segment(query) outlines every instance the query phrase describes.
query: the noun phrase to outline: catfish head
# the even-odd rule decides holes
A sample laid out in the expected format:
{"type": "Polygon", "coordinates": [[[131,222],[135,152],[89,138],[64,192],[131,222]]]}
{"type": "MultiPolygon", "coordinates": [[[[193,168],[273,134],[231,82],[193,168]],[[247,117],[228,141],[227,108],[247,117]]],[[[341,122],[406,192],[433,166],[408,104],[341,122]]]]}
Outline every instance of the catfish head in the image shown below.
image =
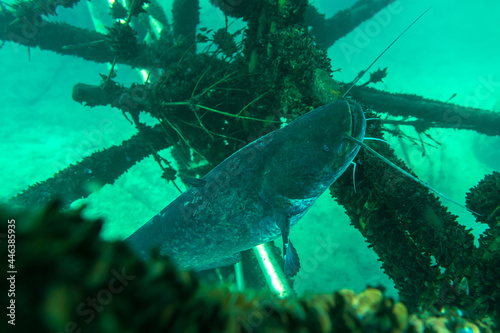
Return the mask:
{"type": "Polygon", "coordinates": [[[361,141],[364,137],[366,125],[365,118],[361,108],[358,104],[342,99],[310,111],[276,132],[281,132],[274,148],[273,157],[266,166],[263,182],[263,193],[267,199],[280,197],[287,200],[315,199],[320,195],[345,171],[360,149],[359,145],[345,138],[351,136],[361,141]]]}

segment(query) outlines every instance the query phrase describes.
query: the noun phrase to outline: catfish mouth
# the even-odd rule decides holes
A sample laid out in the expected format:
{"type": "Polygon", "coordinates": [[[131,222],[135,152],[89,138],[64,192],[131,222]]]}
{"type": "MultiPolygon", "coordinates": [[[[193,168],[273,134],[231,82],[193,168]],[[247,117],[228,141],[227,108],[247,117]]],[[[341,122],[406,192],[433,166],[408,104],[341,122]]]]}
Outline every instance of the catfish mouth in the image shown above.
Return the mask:
{"type": "Polygon", "coordinates": [[[361,107],[358,103],[353,102],[349,102],[349,108],[351,115],[351,131],[350,136],[355,138],[361,141],[363,141],[365,133],[366,127],[366,120],[363,111],[361,107]]]}

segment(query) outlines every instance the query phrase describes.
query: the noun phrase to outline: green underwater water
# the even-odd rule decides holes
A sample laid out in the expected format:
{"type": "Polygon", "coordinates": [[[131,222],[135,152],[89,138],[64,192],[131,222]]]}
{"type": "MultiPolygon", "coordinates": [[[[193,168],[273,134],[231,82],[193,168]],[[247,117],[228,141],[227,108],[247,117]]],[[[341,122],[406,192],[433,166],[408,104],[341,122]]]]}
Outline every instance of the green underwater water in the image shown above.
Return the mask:
{"type": "MultiPolygon", "coordinates": [[[[328,50],[334,68],[343,68],[333,78],[349,82],[363,69],[416,17],[431,4],[431,9],[374,67],[388,67],[389,76],[375,87],[392,92],[412,93],[445,102],[455,93],[454,103],[500,112],[500,30],[496,16],[500,11],[500,5],[497,1],[472,2],[462,1],[401,1],[400,8],[379,25],[367,22],[328,50]],[[355,48],[357,52],[346,54],[345,46],[355,48]],[[362,39],[363,33],[370,38],[362,39]]],[[[29,185],[46,179],[69,164],[77,162],[97,149],[105,148],[129,138],[137,131],[118,111],[108,107],[87,108],[71,100],[71,89],[77,83],[99,84],[99,73],[107,73],[107,66],[35,49],[29,50],[7,42],[0,51],[1,67],[0,98],[0,161],[2,165],[0,176],[0,201],[5,201],[29,185]]],[[[376,254],[368,248],[362,236],[351,226],[341,207],[326,192],[290,233],[304,266],[295,281],[298,293],[309,291],[320,293],[348,287],[360,292],[367,284],[387,286],[389,295],[396,295],[391,282],[381,270],[376,254]],[[335,249],[332,256],[318,259],[318,246],[327,243],[335,249]]],[[[440,144],[435,148],[427,147],[424,157],[420,148],[407,141],[388,138],[400,156],[405,156],[407,162],[421,179],[458,202],[464,203],[465,193],[489,172],[500,169],[500,139],[466,131],[436,129],[429,132],[440,144]]],[[[173,186],[160,179],[161,172],[153,158],[147,158],[133,167],[112,186],[107,185],[74,205],[87,204],[86,215],[103,217],[106,223],[102,235],[104,239],[124,239],[176,197],[178,193],[173,186]]],[[[75,10],[63,10],[58,18],[85,27],[92,26],[83,1],[75,10]]],[[[463,209],[443,200],[463,225],[474,228],[476,236],[485,228],[475,223],[473,216],[463,209]]],[[[224,16],[206,3],[202,3],[202,26],[223,25],[224,16]]],[[[313,2],[330,17],[340,8],[347,8],[353,1],[331,6],[327,0],[313,2]]],[[[123,66],[118,66],[119,81],[125,84],[139,80],[135,72],[123,66]]],[[[412,128],[406,128],[408,135],[417,136],[412,128]]]]}

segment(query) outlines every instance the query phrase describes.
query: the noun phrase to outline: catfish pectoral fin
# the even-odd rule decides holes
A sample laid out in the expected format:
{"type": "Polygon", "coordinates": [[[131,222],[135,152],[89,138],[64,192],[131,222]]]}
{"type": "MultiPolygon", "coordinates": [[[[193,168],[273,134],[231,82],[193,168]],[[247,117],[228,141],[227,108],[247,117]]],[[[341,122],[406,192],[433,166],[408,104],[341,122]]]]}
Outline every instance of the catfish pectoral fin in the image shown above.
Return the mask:
{"type": "Polygon", "coordinates": [[[291,241],[289,241],[284,259],[284,265],[285,275],[290,278],[296,275],[300,269],[300,261],[297,253],[291,241]]]}
{"type": "Polygon", "coordinates": [[[285,275],[288,277],[292,277],[296,275],[300,269],[300,261],[297,253],[294,247],[289,238],[290,224],[290,219],[284,214],[274,209],[274,216],[276,225],[280,228],[283,242],[284,267],[285,275]]]}

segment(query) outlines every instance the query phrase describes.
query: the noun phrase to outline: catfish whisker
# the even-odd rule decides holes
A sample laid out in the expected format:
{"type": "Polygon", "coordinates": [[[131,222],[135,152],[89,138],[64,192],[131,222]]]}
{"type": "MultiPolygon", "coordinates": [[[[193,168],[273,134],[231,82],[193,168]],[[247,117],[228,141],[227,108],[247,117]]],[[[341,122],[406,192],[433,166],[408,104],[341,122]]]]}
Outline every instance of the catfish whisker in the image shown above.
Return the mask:
{"type": "Polygon", "coordinates": [[[401,168],[379,153],[359,140],[351,136],[347,135],[345,138],[359,145],[366,150],[373,154],[387,164],[404,175],[418,183],[436,194],[460,207],[464,208],[473,214],[477,216],[481,216],[482,215],[476,212],[448,197],[432,187],[421,180],[417,178],[401,168]]]}
{"type": "Polygon", "coordinates": [[[358,165],[354,162],[352,161],[349,163],[353,164],[353,185],[354,193],[357,193],[356,189],[355,176],[356,165],[358,165]]]}
{"type": "Polygon", "coordinates": [[[364,140],[371,140],[383,142],[389,145],[390,146],[391,146],[393,145],[389,142],[385,140],[379,138],[375,138],[365,137],[364,140]]]}
{"type": "Polygon", "coordinates": [[[351,84],[349,88],[342,94],[341,98],[345,98],[346,96],[350,91],[356,84],[364,75],[391,47],[399,38],[403,35],[423,16],[430,10],[430,7],[426,10],[409,25],[400,35],[393,40],[391,44],[390,43],[369,66],[357,76],[351,84]]]}

